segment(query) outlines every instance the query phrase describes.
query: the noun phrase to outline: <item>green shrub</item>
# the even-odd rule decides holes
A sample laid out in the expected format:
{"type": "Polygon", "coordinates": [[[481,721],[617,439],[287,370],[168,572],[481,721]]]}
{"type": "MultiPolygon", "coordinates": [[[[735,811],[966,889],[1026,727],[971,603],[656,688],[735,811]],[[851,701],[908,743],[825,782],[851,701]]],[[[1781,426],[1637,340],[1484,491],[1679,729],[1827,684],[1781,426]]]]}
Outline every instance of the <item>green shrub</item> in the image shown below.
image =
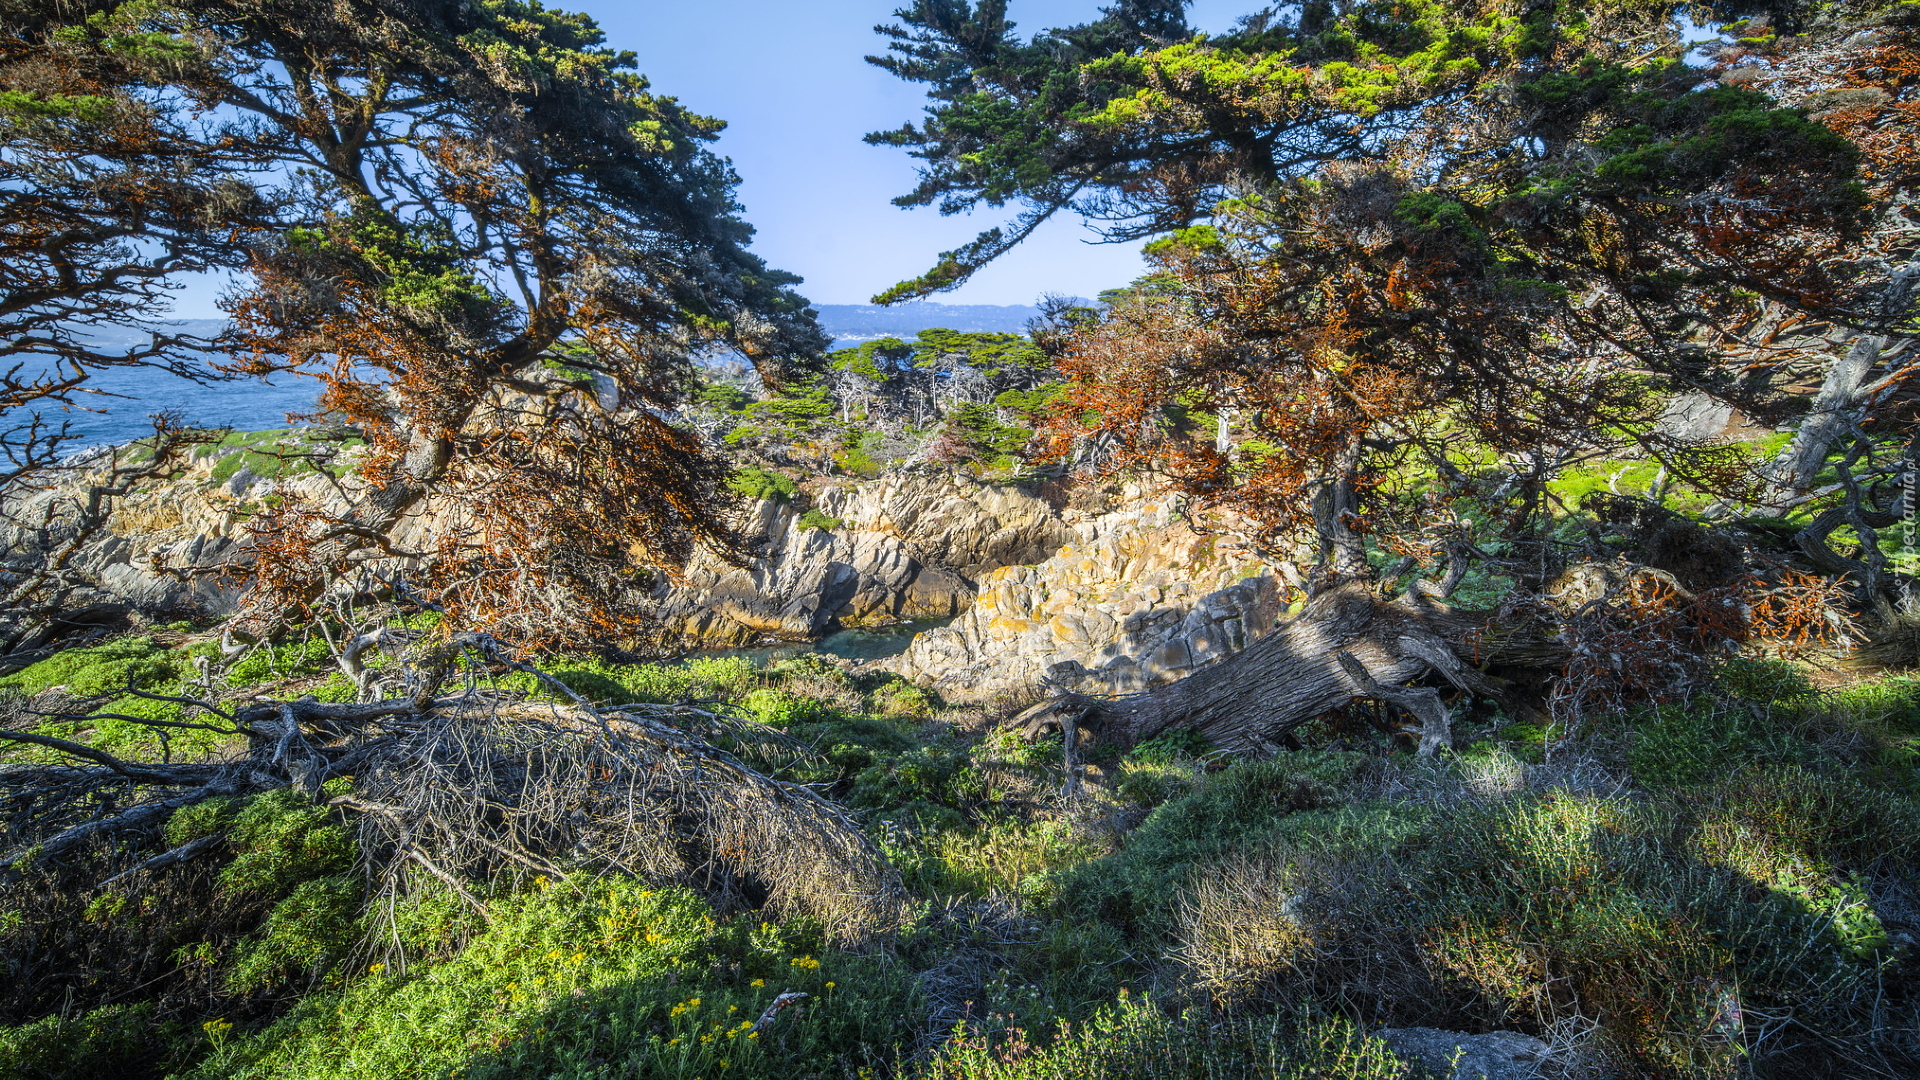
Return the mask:
{"type": "Polygon", "coordinates": [[[1201,734],[1189,728],[1165,733],[1135,744],[1125,756],[1127,761],[1150,764],[1164,765],[1196,759],[1209,750],[1211,746],[1201,734]]]}
{"type": "Polygon", "coordinates": [[[859,773],[918,747],[920,740],[898,723],[872,717],[850,717],[819,713],[814,721],[796,724],[786,730],[789,735],[812,748],[812,754],[791,768],[792,779],[804,783],[830,786],[838,795],[845,795],[859,773]]]}
{"type": "Polygon", "coordinates": [[[1664,705],[1640,714],[1628,756],[1628,766],[1635,779],[1646,785],[1668,786],[1704,783],[1724,776],[1730,771],[1753,760],[1804,761],[1812,754],[1794,714],[1784,709],[1759,708],[1705,698],[1684,704],[1664,705]]]}
{"type": "Polygon", "coordinates": [[[922,745],[863,769],[856,776],[847,800],[855,807],[885,810],[920,801],[953,805],[984,794],[984,784],[977,771],[971,767],[967,751],[959,748],[922,745]]]}
{"type": "Polygon", "coordinates": [[[843,519],[830,516],[815,508],[810,508],[801,515],[797,522],[800,528],[808,530],[832,531],[843,527],[844,523],[843,519]]]}
{"type": "MultiPolygon", "coordinates": [[[[1877,1038],[1874,1003],[1881,967],[1892,959],[1862,894],[1843,881],[1814,874],[1813,851],[1854,853],[1906,819],[1807,824],[1808,817],[1834,810],[1804,778],[1765,772],[1720,790],[1688,789],[1672,806],[1567,795],[1519,797],[1457,817],[1413,849],[1404,878],[1354,919],[1403,924],[1423,944],[1426,965],[1448,972],[1506,1014],[1542,1022],[1577,1011],[1600,1020],[1612,1045],[1645,1076],[1728,1074],[1752,1051],[1742,1017],[1751,1012],[1793,1017],[1834,1047],[1877,1038]],[[1782,823],[1794,840],[1755,822],[1757,818],[1782,823]]],[[[1771,1054],[1793,1054],[1793,1047],[1780,1044],[1771,1054]]]]}
{"type": "Polygon", "coordinates": [[[751,719],[769,726],[785,729],[796,725],[824,719],[824,711],[819,702],[781,689],[763,688],[749,691],[740,702],[741,708],[751,719]]]}
{"type": "MultiPolygon", "coordinates": [[[[541,668],[567,688],[597,704],[674,703],[686,700],[705,701],[733,699],[742,696],[762,678],[749,659],[741,656],[696,658],[681,664],[621,664],[599,656],[564,655],[548,658],[541,668]]],[[[499,680],[502,687],[519,690],[541,700],[563,697],[545,682],[528,673],[516,672],[499,680]]]]}
{"type": "Polygon", "coordinates": [[[1263,843],[1288,815],[1325,806],[1365,759],[1360,754],[1335,752],[1285,754],[1268,761],[1243,762],[1212,776],[1191,792],[1160,805],[1129,837],[1121,852],[1076,868],[1059,876],[1063,901],[1076,905],[1089,905],[1108,917],[1127,923],[1140,922],[1164,929],[1182,886],[1193,873],[1233,852],[1253,849],[1263,843]]]}
{"type": "Polygon", "coordinates": [[[983,896],[997,892],[1048,901],[1058,886],[1048,877],[1052,872],[1081,864],[1106,852],[1104,847],[1078,834],[1068,823],[1052,819],[1033,822],[1008,821],[990,822],[971,830],[944,830],[923,834],[921,850],[939,869],[922,882],[941,891],[983,896]]]}
{"type": "Polygon", "coordinates": [[[96,1009],[75,1020],[52,1015],[18,1026],[0,1027],[0,1075],[20,1080],[63,1080],[83,1076],[111,1077],[140,1074],[162,1053],[150,1003],[111,1005],[96,1009]]]}
{"type": "MultiPolygon", "coordinates": [[[[65,650],[0,680],[0,690],[33,695],[58,687],[73,698],[96,699],[92,707],[97,711],[172,722],[189,719],[178,703],[122,694],[128,687],[154,694],[179,695],[185,692],[184,681],[190,674],[190,652],[156,644],[147,636],[121,638],[98,646],[65,650]]],[[[175,756],[209,752],[221,744],[224,736],[212,731],[174,730],[162,733],[130,720],[105,717],[84,731],[68,721],[47,725],[47,733],[79,740],[122,755],[135,756],[158,752],[165,744],[175,756]]]]}
{"type": "Polygon", "coordinates": [[[80,699],[110,695],[131,685],[144,690],[174,684],[182,676],[182,666],[170,650],[143,636],[122,638],[102,645],[66,650],[0,679],[0,689],[14,689],[26,694],[37,694],[57,686],[64,686],[66,694],[80,699]]]}
{"type": "Polygon", "coordinates": [[[1114,791],[1124,801],[1151,809],[1193,790],[1201,779],[1196,767],[1190,764],[1143,762],[1124,759],[1117,767],[1114,791]]]}
{"type": "Polygon", "coordinates": [[[938,695],[933,691],[907,683],[903,680],[896,680],[886,684],[872,695],[872,709],[883,716],[891,718],[930,719],[941,707],[942,703],[938,695]]]}
{"type": "Polygon", "coordinates": [[[846,448],[834,456],[835,464],[843,471],[851,475],[867,478],[877,477],[885,471],[885,466],[871,455],[863,446],[855,445],[846,448]]]}
{"type": "Polygon", "coordinates": [[[1715,683],[1723,692],[1738,700],[1767,705],[1804,698],[1814,693],[1814,687],[1803,670],[1785,661],[1741,658],[1724,662],[1715,670],[1715,683]]]}
{"type": "Polygon", "coordinates": [[[255,796],[234,816],[228,841],[238,854],[220,873],[219,884],[225,890],[282,896],[303,880],[343,873],[353,865],[355,843],[326,807],[313,804],[291,788],[283,788],[255,796]]]}
{"type": "Polygon", "coordinates": [[[241,943],[227,985],[237,994],[265,988],[304,973],[317,975],[358,944],[361,930],[357,917],[362,903],[361,883],[348,875],[335,875],[301,882],[268,913],[262,936],[241,943]]]}
{"type": "Polygon", "coordinates": [[[605,879],[530,891],[493,902],[491,924],[446,960],[417,962],[402,976],[380,963],[339,992],[313,994],[271,1027],[231,1038],[191,1076],[205,1080],[255,1077],[300,1080],[458,1075],[476,1078],[644,1076],[669,1078],[842,1076],[862,1066],[882,1066],[896,1044],[910,1036],[915,1003],[909,974],[884,959],[823,951],[811,932],[746,918],[723,922],[686,890],[653,890],[628,880],[605,879]],[[784,989],[810,995],[783,1013],[765,1038],[749,1036],[751,1024],[784,989]]]}
{"type": "Polygon", "coordinates": [[[272,679],[312,675],[334,668],[333,656],[324,638],[316,632],[299,641],[258,647],[227,668],[226,681],[230,687],[250,687],[272,679]]]}
{"type": "Polygon", "coordinates": [[[728,490],[750,500],[775,500],[783,503],[792,501],[798,494],[799,488],[796,482],[784,474],[760,468],[747,466],[736,468],[727,482],[728,490]]]}
{"type": "Polygon", "coordinates": [[[244,804],[243,800],[216,796],[188,804],[175,811],[166,823],[165,836],[169,847],[176,847],[229,828],[244,804]]]}
{"type": "Polygon", "coordinates": [[[1056,731],[1030,739],[1021,728],[1004,726],[995,728],[980,745],[982,759],[1033,769],[1059,765],[1063,761],[1064,735],[1056,731]]]}
{"type": "Polygon", "coordinates": [[[1301,1016],[1219,1020],[1198,1009],[1171,1018],[1148,1002],[1123,998],[1082,1025],[1063,1025],[1060,1034],[1049,1042],[1036,1041],[1022,1028],[991,1021],[977,1026],[963,1025],[918,1075],[925,1080],[1211,1080],[1222,1077],[1261,1077],[1276,1080],[1400,1080],[1414,1075],[1382,1043],[1366,1038],[1344,1019],[1301,1016]]]}

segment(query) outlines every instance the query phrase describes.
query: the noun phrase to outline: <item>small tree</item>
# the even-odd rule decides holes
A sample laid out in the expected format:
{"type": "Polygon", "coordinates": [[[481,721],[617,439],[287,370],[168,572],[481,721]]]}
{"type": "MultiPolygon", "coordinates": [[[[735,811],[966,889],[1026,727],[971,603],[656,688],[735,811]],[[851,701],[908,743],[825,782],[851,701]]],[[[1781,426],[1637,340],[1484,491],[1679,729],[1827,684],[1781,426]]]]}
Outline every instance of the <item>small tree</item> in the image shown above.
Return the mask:
{"type": "Polygon", "coordinates": [[[1216,38],[1186,34],[1176,4],[1116,6],[1095,23],[1017,40],[1000,4],[927,3],[903,10],[886,68],[929,85],[929,120],[871,138],[906,147],[927,162],[920,188],[900,201],[959,209],[1020,199],[1028,208],[1009,232],[991,232],[878,300],[904,299],[951,287],[1060,209],[1105,221],[1111,239],[1148,237],[1162,277],[1064,350],[1070,389],[1058,440],[1100,429],[1130,461],[1153,460],[1202,501],[1237,507],[1279,537],[1310,524],[1326,570],[1343,577],[1370,577],[1366,536],[1418,507],[1390,505],[1384,478],[1424,470],[1453,492],[1490,466],[1501,472],[1501,517],[1522,533],[1540,523],[1544,481],[1559,465],[1625,438],[1698,484],[1736,492],[1753,474],[1723,448],[1688,444],[1655,424],[1660,403],[1673,391],[1701,391],[1765,415],[1767,403],[1707,353],[1762,300],[1876,327],[1905,316],[1880,304],[1885,273],[1850,257],[1867,199],[1856,180],[1861,151],[1834,128],[1687,65],[1672,10],[1609,6],[1307,5],[1296,15],[1265,13],[1216,38]],[[1215,439],[1180,431],[1175,414],[1207,418],[1215,439]]]}
{"type": "Polygon", "coordinates": [[[68,603],[88,581],[71,559],[104,526],[115,499],[140,481],[169,473],[178,449],[197,438],[169,417],[157,418],[154,438],[135,448],[76,460],[73,414],[97,398],[90,377],[106,368],[153,367],[201,380],[211,376],[199,354],[214,345],[160,323],[179,275],[238,264],[243,253],[232,234],[267,211],[251,180],[264,146],[249,133],[196,112],[177,92],[144,81],[139,70],[192,62],[196,45],[165,33],[117,33],[111,49],[91,48],[49,26],[45,5],[10,3],[0,7],[0,456],[0,520],[11,543],[0,555],[0,654],[21,652],[0,665],[24,663],[60,629],[83,625],[88,616],[68,603]],[[110,331],[131,326],[147,329],[146,341],[124,346],[106,344],[110,331]],[[96,473],[98,482],[80,486],[64,482],[83,472],[96,473]]]}
{"type": "Polygon", "coordinates": [[[651,92],[628,54],[606,49],[592,20],[517,2],[477,5],[437,0],[356,0],[340,4],[190,0],[169,6],[101,3],[42,7],[33,50],[119,58],[130,35],[173,43],[124,60],[131,80],[166,89],[175,108],[161,123],[205,109],[254,134],[250,165],[276,181],[275,213],[240,232],[249,253],[246,283],[226,301],[242,339],[233,372],[316,374],[324,384],[319,414],[353,428],[373,445],[342,513],[291,503],[255,524],[253,610],[267,619],[305,609],[364,565],[400,554],[389,538],[405,518],[434,515],[440,547],[415,553],[419,579],[459,620],[552,640],[627,624],[643,614],[652,572],[672,573],[697,543],[732,548],[722,467],[669,418],[689,379],[691,358],[722,348],[745,352],[771,387],[826,344],[793,282],[748,253],[728,165],[704,148],[722,126],[651,92]]]}

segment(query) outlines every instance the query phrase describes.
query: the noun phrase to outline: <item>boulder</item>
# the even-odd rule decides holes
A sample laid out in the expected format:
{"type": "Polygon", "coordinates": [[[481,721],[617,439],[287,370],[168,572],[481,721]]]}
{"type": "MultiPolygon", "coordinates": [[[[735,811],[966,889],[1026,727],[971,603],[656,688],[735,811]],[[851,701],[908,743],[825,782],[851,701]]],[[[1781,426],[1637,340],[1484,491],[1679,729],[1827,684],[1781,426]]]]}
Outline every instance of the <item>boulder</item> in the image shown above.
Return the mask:
{"type": "Polygon", "coordinates": [[[954,700],[976,699],[1058,678],[1056,670],[1076,672],[1076,690],[1103,694],[1128,693],[1171,682],[1234,653],[1270,630],[1284,609],[1282,582],[1243,536],[1191,528],[1169,500],[1136,488],[1120,501],[1121,509],[1094,516],[1068,516],[1074,537],[1037,564],[997,568],[981,577],[981,590],[965,614],[950,625],[917,635],[905,653],[885,666],[954,700]]]}
{"type": "Polygon", "coordinates": [[[1374,1036],[1385,1042],[1402,1059],[1425,1068],[1444,1080],[1532,1080],[1540,1075],[1549,1054],[1549,1047],[1541,1040],[1519,1032],[1499,1031],[1476,1035],[1431,1028],[1415,1027],[1382,1030],[1374,1036]]]}
{"type": "Polygon", "coordinates": [[[760,539],[759,555],[743,569],[713,557],[696,558],[679,586],[663,586],[658,595],[661,618],[678,642],[691,647],[732,647],[769,637],[791,640],[817,639],[835,626],[883,625],[904,620],[954,617],[970,607],[981,576],[1009,564],[1043,560],[1074,534],[1046,499],[1021,485],[988,483],[957,475],[915,473],[858,482],[826,480],[812,483],[804,504],[766,499],[750,510],[744,530],[760,539]],[[829,528],[816,527],[822,517],[836,523],[829,528]],[[811,520],[801,507],[819,512],[811,520]]]}

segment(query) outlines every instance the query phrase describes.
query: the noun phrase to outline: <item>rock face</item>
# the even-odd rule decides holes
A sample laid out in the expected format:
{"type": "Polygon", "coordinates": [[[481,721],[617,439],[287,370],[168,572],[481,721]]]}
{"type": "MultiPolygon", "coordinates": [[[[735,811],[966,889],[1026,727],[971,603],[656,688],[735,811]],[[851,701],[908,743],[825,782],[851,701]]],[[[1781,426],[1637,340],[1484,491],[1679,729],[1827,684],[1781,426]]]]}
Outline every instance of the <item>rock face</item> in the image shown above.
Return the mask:
{"type": "MultiPolygon", "coordinates": [[[[238,602],[239,592],[232,583],[216,577],[183,578],[154,571],[155,562],[176,567],[218,565],[232,555],[246,536],[245,523],[269,496],[299,495],[323,504],[333,493],[319,475],[275,480],[261,478],[245,467],[227,474],[218,469],[221,454],[189,455],[179,478],[152,482],[120,498],[106,527],[76,551],[69,565],[77,578],[90,583],[69,600],[70,607],[96,603],[128,605],[150,613],[228,614],[238,602]]],[[[64,483],[36,493],[10,508],[14,521],[34,522],[50,515],[52,527],[48,540],[58,543],[72,523],[74,499],[104,478],[107,451],[96,451],[74,461],[64,483]]],[[[31,551],[41,542],[29,532],[12,525],[0,529],[0,547],[31,551]]]]}
{"type": "Polygon", "coordinates": [[[786,501],[765,500],[755,507],[745,531],[766,538],[761,556],[742,568],[708,557],[689,567],[684,585],[660,592],[662,619],[680,640],[715,648],[742,644],[768,636],[790,639],[816,638],[835,623],[853,626],[956,615],[969,608],[982,575],[1010,564],[1040,561],[1075,535],[1048,501],[1018,486],[985,484],[950,475],[899,475],[863,483],[827,484],[810,493],[812,516],[786,501]],[[809,524],[808,517],[838,522],[828,529],[809,524]]]}
{"type": "MultiPolygon", "coordinates": [[[[1038,683],[1053,668],[1085,674],[1084,689],[1123,693],[1167,682],[1238,650],[1271,628],[1282,607],[1277,579],[1240,536],[1194,531],[1169,502],[1135,488],[1119,495],[1116,510],[1062,509],[1031,488],[933,473],[895,475],[872,481],[814,481],[803,507],[770,499],[750,508],[744,531],[765,538],[758,556],[741,567],[704,555],[689,567],[682,583],[657,594],[669,644],[690,648],[734,647],[764,639],[813,640],[837,626],[881,625],[904,619],[958,617],[951,626],[921,634],[892,667],[957,699],[1038,683]]],[[[300,498],[325,511],[341,497],[328,478],[312,473],[268,478],[228,461],[223,447],[190,462],[178,478],[150,485],[121,499],[110,525],[81,549],[71,566],[93,584],[73,604],[122,604],[158,613],[229,614],[241,599],[234,585],[212,576],[186,580],[153,569],[157,565],[206,567],[245,557],[248,519],[271,499],[300,498]]],[[[424,515],[404,521],[393,539],[402,550],[428,550],[433,545],[433,518],[424,515]]],[[[86,481],[77,474],[65,495],[86,481]]]]}
{"type": "Polygon", "coordinates": [[[1062,676],[1091,692],[1125,693],[1172,681],[1239,650],[1271,629],[1284,608],[1279,580],[1246,542],[1238,535],[1196,531],[1180,520],[1169,502],[1135,492],[1121,501],[1127,508],[1074,523],[1074,539],[1037,565],[1004,567],[986,574],[971,608],[950,626],[918,634],[907,651],[886,666],[953,699],[976,698],[1062,676]]]}
{"type": "Polygon", "coordinates": [[[1534,1080],[1549,1057],[1549,1047],[1543,1041],[1520,1032],[1500,1031],[1477,1035],[1426,1028],[1384,1029],[1376,1034],[1401,1058],[1432,1071],[1433,1075],[1451,1080],[1534,1080]]]}

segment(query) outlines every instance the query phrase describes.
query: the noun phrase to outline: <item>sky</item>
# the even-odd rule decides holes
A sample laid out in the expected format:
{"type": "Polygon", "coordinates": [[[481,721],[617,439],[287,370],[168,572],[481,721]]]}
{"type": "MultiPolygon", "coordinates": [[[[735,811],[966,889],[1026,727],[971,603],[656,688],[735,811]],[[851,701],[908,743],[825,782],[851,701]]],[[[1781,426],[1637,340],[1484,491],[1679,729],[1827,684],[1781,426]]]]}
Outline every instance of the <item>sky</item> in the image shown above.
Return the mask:
{"type": "MultiPolygon", "coordinates": [[[[742,180],[738,196],[757,232],[753,248],[769,264],[804,276],[799,291],[817,304],[862,304],[889,286],[927,270],[938,256],[1011,216],[1014,208],[943,219],[934,208],[900,209],[889,200],[915,186],[915,162],[901,149],[864,145],[863,134],[918,120],[925,103],[922,85],[906,83],[863,61],[886,44],[871,27],[890,20],[897,0],[558,0],[550,6],[587,12],[600,22],[612,48],[632,50],[656,92],[677,97],[687,108],[728,122],[713,150],[731,159],[742,180]]],[[[959,290],[932,298],[946,303],[1030,304],[1046,293],[1086,297],[1127,283],[1142,271],[1138,245],[1089,244],[1095,238],[1077,219],[1056,219],[959,290]]],[[[1020,34],[1092,20],[1103,0],[1011,0],[1010,14],[1020,34]]],[[[1230,28],[1235,17],[1261,6],[1253,0],[1197,0],[1188,16],[1193,26],[1215,32],[1230,28]]],[[[217,318],[218,281],[200,281],[181,295],[174,314],[183,318],[217,318]]]]}

